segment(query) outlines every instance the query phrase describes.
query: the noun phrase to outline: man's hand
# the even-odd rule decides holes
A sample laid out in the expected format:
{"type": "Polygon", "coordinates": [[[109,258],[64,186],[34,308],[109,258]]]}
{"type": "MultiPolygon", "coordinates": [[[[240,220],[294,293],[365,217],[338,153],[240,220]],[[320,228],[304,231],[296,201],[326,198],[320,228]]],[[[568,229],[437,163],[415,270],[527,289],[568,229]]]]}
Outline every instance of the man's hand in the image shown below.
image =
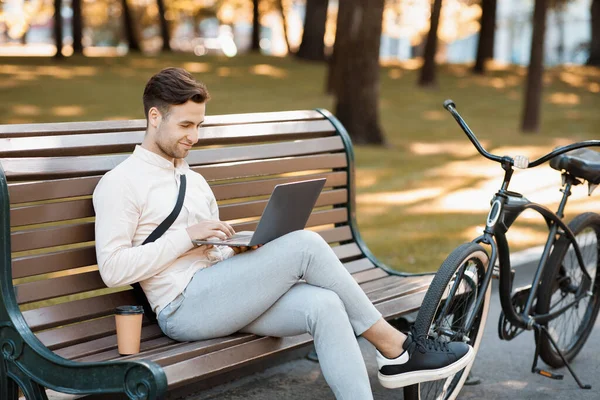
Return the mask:
{"type": "Polygon", "coordinates": [[[205,240],[209,238],[214,237],[224,240],[232,236],[235,232],[233,228],[228,224],[224,222],[213,220],[204,220],[197,224],[189,227],[186,229],[191,239],[205,240]]]}
{"type": "Polygon", "coordinates": [[[255,250],[263,245],[256,245],[250,247],[246,246],[232,247],[233,250],[236,255],[247,251],[250,250],[255,250]]]}

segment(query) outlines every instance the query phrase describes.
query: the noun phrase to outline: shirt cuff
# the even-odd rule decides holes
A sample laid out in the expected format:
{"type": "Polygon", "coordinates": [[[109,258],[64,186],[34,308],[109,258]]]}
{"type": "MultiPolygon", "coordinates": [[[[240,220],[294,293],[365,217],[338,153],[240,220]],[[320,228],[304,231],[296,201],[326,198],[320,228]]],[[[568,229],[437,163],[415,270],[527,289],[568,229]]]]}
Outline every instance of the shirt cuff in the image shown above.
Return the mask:
{"type": "Polygon", "coordinates": [[[222,259],[224,260],[229,258],[233,256],[235,253],[232,247],[226,246],[217,246],[219,249],[222,255],[222,259]]]}
{"type": "Polygon", "coordinates": [[[192,239],[189,235],[186,229],[180,229],[175,231],[171,232],[167,235],[176,253],[178,257],[182,255],[193,248],[194,248],[194,244],[192,243],[192,239]]]}

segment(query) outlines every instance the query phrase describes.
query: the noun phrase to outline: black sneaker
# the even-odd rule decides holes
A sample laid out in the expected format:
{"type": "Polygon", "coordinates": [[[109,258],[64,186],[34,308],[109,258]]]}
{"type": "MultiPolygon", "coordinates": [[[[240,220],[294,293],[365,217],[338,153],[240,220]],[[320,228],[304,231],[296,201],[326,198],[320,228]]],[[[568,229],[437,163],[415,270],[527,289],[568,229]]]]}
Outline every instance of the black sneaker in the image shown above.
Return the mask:
{"type": "Polygon", "coordinates": [[[446,342],[429,338],[425,335],[416,335],[413,328],[409,334],[403,345],[404,351],[399,357],[392,359],[387,358],[377,351],[378,377],[381,384],[387,388],[397,388],[423,382],[447,378],[464,368],[475,358],[475,352],[471,346],[462,342],[446,342]]]}

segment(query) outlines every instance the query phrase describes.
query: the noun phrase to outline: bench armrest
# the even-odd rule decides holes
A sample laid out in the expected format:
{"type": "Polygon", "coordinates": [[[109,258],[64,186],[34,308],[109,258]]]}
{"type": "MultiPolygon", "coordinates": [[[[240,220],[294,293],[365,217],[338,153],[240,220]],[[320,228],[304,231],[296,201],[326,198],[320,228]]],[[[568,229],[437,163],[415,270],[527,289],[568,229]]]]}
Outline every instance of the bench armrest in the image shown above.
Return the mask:
{"type": "MultiPolygon", "coordinates": [[[[17,328],[5,320],[3,315],[0,327],[0,347],[8,375],[19,384],[25,393],[27,385],[23,385],[22,378],[29,379],[46,388],[65,393],[74,394],[122,393],[135,400],[149,400],[160,399],[165,395],[167,388],[167,379],[163,370],[158,364],[148,361],[111,361],[94,363],[73,361],[62,358],[44,346],[30,330],[23,319],[18,317],[11,322],[21,326],[17,328]]],[[[2,310],[0,314],[6,314],[6,310],[2,310]]]]}

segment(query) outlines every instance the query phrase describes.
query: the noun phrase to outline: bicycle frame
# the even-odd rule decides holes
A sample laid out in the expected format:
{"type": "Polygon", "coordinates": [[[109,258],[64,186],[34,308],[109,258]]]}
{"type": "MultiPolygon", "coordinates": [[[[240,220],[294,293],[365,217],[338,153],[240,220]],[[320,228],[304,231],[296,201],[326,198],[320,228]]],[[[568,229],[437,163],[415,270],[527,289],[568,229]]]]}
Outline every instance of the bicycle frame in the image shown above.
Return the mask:
{"type": "MultiPolygon", "coordinates": [[[[568,198],[571,194],[570,188],[578,181],[566,173],[562,199],[556,213],[539,204],[531,202],[518,193],[507,191],[513,171],[510,163],[502,163],[505,170],[505,175],[502,187],[495,195],[492,200],[483,235],[472,241],[476,243],[483,243],[491,246],[491,253],[489,261],[489,267],[484,277],[483,288],[478,295],[475,305],[475,311],[469,317],[465,325],[465,332],[469,332],[481,306],[493,274],[493,266],[499,261],[499,274],[500,282],[499,293],[501,306],[508,321],[519,328],[529,330],[533,329],[534,324],[544,324],[560,315],[579,302],[581,298],[587,295],[587,291],[578,294],[575,300],[561,308],[550,313],[544,314],[532,315],[531,311],[543,273],[558,235],[565,235],[572,244],[584,278],[588,281],[586,286],[590,285],[592,279],[587,271],[581,254],[581,250],[573,233],[562,219],[568,198]],[[511,301],[512,284],[510,258],[510,251],[506,237],[506,232],[521,213],[528,209],[534,210],[544,218],[549,228],[549,234],[536,270],[525,308],[521,313],[517,312],[511,301]]],[[[463,278],[459,276],[455,281],[455,286],[463,278]]],[[[455,292],[452,287],[451,293],[455,292]]]]}

